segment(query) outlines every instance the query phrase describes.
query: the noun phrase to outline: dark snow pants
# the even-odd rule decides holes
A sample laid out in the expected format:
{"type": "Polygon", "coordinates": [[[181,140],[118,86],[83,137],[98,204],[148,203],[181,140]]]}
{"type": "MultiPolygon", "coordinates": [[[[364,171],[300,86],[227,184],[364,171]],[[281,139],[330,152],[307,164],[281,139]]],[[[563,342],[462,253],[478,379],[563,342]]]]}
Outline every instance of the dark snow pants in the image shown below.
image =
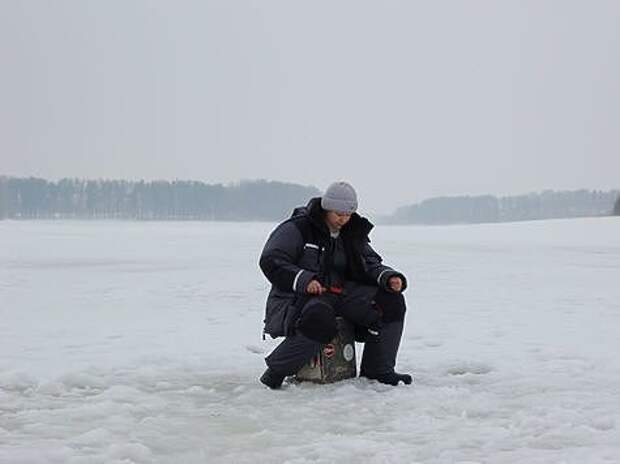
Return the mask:
{"type": "Polygon", "coordinates": [[[365,344],[361,365],[360,374],[370,377],[393,372],[402,333],[406,308],[403,294],[390,292],[374,286],[363,285],[353,282],[346,282],[342,294],[325,293],[317,296],[307,296],[301,303],[300,317],[297,322],[295,333],[286,337],[266,359],[267,365],[276,372],[282,375],[293,375],[320,350],[321,344],[328,343],[336,334],[336,317],[341,316],[356,325],[356,341],[366,341],[367,327],[380,327],[379,339],[365,344]]]}

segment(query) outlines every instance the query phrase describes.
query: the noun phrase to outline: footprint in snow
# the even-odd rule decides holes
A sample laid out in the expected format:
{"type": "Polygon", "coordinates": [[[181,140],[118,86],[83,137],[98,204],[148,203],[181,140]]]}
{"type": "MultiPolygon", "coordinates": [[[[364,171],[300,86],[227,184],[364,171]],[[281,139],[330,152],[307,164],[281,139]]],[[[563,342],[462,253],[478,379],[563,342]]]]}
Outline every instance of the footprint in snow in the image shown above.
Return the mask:
{"type": "Polygon", "coordinates": [[[481,363],[465,363],[452,366],[447,369],[447,374],[457,376],[469,374],[480,375],[488,374],[493,370],[491,366],[481,363]]]}

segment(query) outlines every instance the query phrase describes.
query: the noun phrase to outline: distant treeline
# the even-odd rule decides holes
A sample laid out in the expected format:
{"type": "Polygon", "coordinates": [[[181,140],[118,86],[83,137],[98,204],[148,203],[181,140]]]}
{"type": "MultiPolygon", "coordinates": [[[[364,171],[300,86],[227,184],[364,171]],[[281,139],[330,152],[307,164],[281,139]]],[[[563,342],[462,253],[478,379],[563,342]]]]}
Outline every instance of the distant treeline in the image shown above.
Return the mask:
{"type": "MultiPolygon", "coordinates": [[[[322,193],[315,187],[264,180],[246,181],[231,185],[207,184],[197,181],[140,181],[64,179],[54,182],[38,178],[16,178],[0,176],[0,219],[113,219],[136,220],[253,220],[277,221],[287,217],[295,206],[306,204],[307,200],[322,193]]],[[[400,224],[442,224],[496,222],[609,215],[620,215],[620,191],[600,191],[578,190],[574,191],[547,191],[518,196],[498,197],[489,195],[432,198],[416,204],[399,208],[393,215],[381,218],[381,222],[400,224]]]]}
{"type": "Polygon", "coordinates": [[[401,224],[444,224],[467,223],[500,222],[611,215],[614,210],[614,201],[616,214],[620,214],[620,199],[618,190],[605,192],[601,191],[578,190],[576,191],[547,191],[517,196],[510,196],[498,198],[490,195],[475,196],[442,197],[429,199],[420,203],[400,208],[391,216],[387,218],[387,222],[401,224]]]}
{"type": "Polygon", "coordinates": [[[270,181],[246,181],[228,186],[219,184],[213,185],[195,181],[153,181],[95,180],[65,179],[55,182],[37,178],[22,178],[0,177],[0,219],[107,219],[152,220],[279,220],[289,215],[294,207],[306,203],[310,197],[320,195],[320,191],[314,187],[270,181]]]}

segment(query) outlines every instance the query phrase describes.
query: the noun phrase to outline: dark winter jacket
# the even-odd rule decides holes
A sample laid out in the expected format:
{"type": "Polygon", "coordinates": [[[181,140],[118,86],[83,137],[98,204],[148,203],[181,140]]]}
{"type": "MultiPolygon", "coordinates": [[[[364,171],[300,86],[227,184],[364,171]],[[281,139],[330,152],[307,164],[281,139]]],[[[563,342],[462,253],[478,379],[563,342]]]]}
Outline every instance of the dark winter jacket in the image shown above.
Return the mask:
{"type": "MultiPolygon", "coordinates": [[[[259,266],[272,285],[267,301],[264,332],[274,337],[288,335],[298,316],[300,304],[308,297],[305,290],[310,280],[317,279],[327,286],[325,280],[330,274],[331,250],[334,243],[324,219],[325,210],[321,209],[320,198],[312,198],[307,206],[296,208],[289,219],[277,226],[268,239],[261,254],[259,266]]],[[[366,219],[354,212],[348,223],[341,229],[340,233],[347,258],[346,279],[362,284],[373,285],[388,289],[388,279],[393,276],[400,276],[405,290],[407,283],[405,277],[400,273],[382,264],[382,258],[371,248],[368,234],[374,226],[366,219]]]]}

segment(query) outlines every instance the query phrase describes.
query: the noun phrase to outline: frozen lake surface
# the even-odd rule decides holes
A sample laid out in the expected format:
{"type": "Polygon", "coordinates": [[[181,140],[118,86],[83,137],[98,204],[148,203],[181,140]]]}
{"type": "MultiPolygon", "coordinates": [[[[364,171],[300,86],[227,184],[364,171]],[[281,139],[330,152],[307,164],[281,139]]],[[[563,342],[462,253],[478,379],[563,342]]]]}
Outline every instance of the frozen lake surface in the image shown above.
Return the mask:
{"type": "Polygon", "coordinates": [[[407,274],[413,286],[406,292],[409,309],[398,368],[415,375],[416,386],[389,387],[359,378],[327,386],[287,384],[281,391],[269,391],[256,380],[264,369],[263,358],[276,344],[261,340],[263,309],[268,284],[257,268],[258,254],[273,224],[89,222],[0,222],[0,463],[361,463],[620,463],[620,217],[501,224],[436,227],[376,227],[372,243],[389,264],[407,274]]]}

